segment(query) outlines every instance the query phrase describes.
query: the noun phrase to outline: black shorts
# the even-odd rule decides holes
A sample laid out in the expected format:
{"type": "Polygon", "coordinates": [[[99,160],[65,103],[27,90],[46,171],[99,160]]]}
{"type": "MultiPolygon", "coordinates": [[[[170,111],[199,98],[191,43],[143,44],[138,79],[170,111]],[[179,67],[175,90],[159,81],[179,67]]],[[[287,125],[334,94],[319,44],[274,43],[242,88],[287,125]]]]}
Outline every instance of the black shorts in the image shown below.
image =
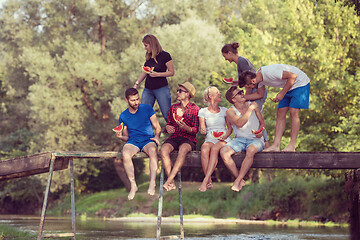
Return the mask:
{"type": "Polygon", "coordinates": [[[196,143],[184,137],[179,136],[171,139],[167,139],[163,144],[168,143],[172,145],[174,149],[178,151],[181,144],[188,143],[191,147],[193,152],[196,148],[196,143]]]}

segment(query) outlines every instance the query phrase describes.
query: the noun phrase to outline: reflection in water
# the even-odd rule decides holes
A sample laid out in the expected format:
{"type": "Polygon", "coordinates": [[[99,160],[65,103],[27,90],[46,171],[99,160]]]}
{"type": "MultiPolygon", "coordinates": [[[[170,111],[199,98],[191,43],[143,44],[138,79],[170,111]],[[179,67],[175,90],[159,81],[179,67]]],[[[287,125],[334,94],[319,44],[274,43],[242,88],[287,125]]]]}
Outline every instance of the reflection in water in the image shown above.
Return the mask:
{"type": "MultiPolygon", "coordinates": [[[[219,239],[235,240],[239,239],[246,240],[325,240],[340,240],[349,239],[348,229],[335,227],[330,228],[320,227],[298,227],[275,225],[229,223],[224,224],[204,223],[189,223],[185,222],[184,226],[185,232],[185,238],[190,240],[219,239]]],[[[88,219],[84,222],[77,218],[76,227],[77,236],[81,237],[80,239],[92,240],[129,239],[142,239],[140,240],[154,239],[156,235],[156,221],[152,218],[144,222],[129,222],[109,220],[93,219],[88,219]]],[[[37,232],[39,223],[39,217],[17,216],[0,216],[0,224],[7,224],[23,230],[37,232]]],[[[55,218],[47,217],[45,222],[44,233],[67,232],[71,232],[71,219],[67,218],[55,218]]],[[[175,235],[180,235],[180,228],[179,223],[162,223],[162,236],[175,235]]]]}

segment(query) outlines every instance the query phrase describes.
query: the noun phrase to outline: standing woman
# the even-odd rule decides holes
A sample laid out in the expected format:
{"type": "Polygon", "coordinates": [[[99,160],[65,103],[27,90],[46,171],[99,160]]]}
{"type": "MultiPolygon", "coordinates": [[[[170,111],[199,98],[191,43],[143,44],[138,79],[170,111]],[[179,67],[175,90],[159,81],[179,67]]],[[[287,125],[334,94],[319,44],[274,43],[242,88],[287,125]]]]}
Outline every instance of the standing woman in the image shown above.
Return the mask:
{"type": "Polygon", "coordinates": [[[150,73],[142,72],[141,74],[135,83],[133,87],[137,89],[141,83],[146,77],[145,86],[142,94],[141,101],[142,104],[147,104],[153,106],[156,99],[166,123],[168,111],[171,105],[171,97],[170,90],[168,84],[167,77],[170,77],[174,75],[174,69],[173,62],[171,56],[168,52],[164,52],[157,38],[153,35],[148,34],[144,37],[142,41],[144,45],[146,52],[146,60],[143,66],[151,67],[155,67],[150,73]]]}
{"type": "MultiPolygon", "coordinates": [[[[239,56],[237,48],[239,48],[239,43],[235,42],[233,43],[224,45],[221,50],[223,57],[230,63],[235,62],[237,65],[237,69],[238,75],[239,77],[242,72],[249,70],[255,73],[256,73],[255,69],[253,65],[247,58],[240,56],[239,56]]],[[[263,106],[267,97],[267,90],[265,87],[265,92],[262,98],[254,100],[259,106],[259,107],[262,113],[263,111],[263,106]]],[[[269,147],[269,140],[266,129],[263,133],[264,140],[265,144],[265,148],[269,147]]],[[[246,91],[246,95],[256,92],[257,92],[258,88],[248,88],[245,86],[246,91]]],[[[236,87],[238,85],[238,81],[237,81],[235,83],[234,81],[236,87]]]]}
{"type": "Polygon", "coordinates": [[[208,104],[208,107],[200,109],[198,115],[199,119],[200,131],[201,134],[206,134],[205,140],[201,147],[201,162],[205,177],[199,189],[199,190],[203,192],[213,187],[211,179],[211,176],[218,162],[218,157],[220,149],[228,142],[231,140],[229,136],[231,135],[232,129],[231,124],[226,119],[226,114],[227,108],[219,106],[218,105],[222,100],[221,95],[219,91],[216,87],[210,86],[204,92],[204,103],[208,104]],[[224,136],[218,139],[214,138],[214,137],[211,133],[212,131],[225,132],[224,136]]]}

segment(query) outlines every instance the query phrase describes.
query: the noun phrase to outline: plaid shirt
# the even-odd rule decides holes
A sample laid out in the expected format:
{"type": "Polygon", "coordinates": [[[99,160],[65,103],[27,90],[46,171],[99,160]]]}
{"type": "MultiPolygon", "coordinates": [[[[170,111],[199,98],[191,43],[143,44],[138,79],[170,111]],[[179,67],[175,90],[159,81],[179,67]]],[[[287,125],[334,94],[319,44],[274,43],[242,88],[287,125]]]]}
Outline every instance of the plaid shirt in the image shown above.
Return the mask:
{"type": "MultiPolygon", "coordinates": [[[[200,108],[195,104],[190,102],[189,102],[185,108],[185,111],[183,116],[184,120],[182,121],[192,128],[192,132],[189,132],[185,130],[180,128],[178,124],[174,120],[173,116],[174,112],[176,114],[177,109],[179,108],[181,103],[175,104],[170,107],[168,113],[168,120],[167,125],[170,125],[175,127],[175,132],[168,138],[170,139],[175,138],[181,136],[186,138],[195,143],[197,142],[196,139],[196,135],[198,131],[199,126],[198,113],[200,108]]],[[[165,128],[164,132],[167,133],[166,128],[165,128]]]]}

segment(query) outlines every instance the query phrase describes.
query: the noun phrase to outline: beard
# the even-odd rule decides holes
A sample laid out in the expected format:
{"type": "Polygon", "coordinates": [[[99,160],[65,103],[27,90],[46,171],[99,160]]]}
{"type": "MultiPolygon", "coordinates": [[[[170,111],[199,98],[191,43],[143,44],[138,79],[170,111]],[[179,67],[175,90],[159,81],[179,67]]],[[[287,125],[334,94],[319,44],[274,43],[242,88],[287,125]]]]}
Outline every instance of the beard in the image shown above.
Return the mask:
{"type": "Polygon", "coordinates": [[[137,110],[139,108],[139,104],[133,104],[129,103],[129,107],[134,110],[137,110]]]}

